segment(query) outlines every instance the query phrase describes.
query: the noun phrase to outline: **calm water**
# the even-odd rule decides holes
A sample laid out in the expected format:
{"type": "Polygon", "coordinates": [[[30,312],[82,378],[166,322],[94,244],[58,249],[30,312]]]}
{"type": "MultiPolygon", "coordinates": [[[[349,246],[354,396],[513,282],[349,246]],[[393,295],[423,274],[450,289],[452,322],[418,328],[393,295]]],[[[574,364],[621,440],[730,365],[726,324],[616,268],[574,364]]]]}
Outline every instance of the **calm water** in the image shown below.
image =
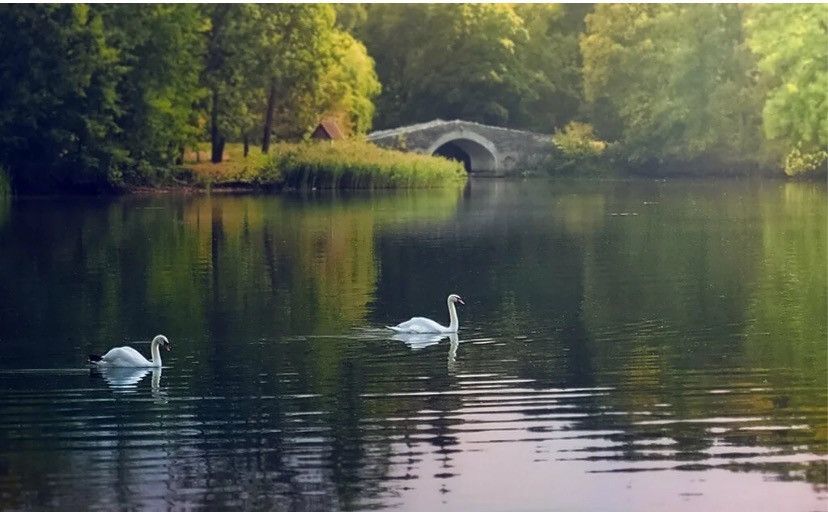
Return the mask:
{"type": "Polygon", "coordinates": [[[112,199],[24,199],[0,202],[0,509],[161,509],[241,507],[276,510],[348,510],[390,508],[424,511],[828,510],[828,355],[826,325],[826,188],[823,184],[720,182],[620,182],[586,183],[473,181],[465,190],[328,197],[272,196],[161,196],[112,199]],[[150,336],[164,332],[174,344],[160,371],[93,373],[84,366],[85,355],[128,342],[146,353],[150,336]],[[382,327],[421,314],[447,323],[445,296],[452,291],[464,296],[459,337],[392,338],[382,327]]]}

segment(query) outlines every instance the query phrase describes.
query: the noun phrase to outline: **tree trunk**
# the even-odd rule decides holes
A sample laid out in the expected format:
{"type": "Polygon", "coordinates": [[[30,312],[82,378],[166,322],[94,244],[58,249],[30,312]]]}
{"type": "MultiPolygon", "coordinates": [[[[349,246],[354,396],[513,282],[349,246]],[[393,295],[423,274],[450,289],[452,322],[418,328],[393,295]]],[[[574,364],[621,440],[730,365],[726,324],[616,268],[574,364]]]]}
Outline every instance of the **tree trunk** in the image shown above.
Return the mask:
{"type": "Polygon", "coordinates": [[[218,109],[219,97],[219,93],[217,89],[213,89],[211,115],[211,161],[214,163],[220,163],[223,157],[224,139],[219,132],[218,121],[219,114],[218,109]]]}
{"type": "Polygon", "coordinates": [[[225,145],[226,140],[223,136],[219,136],[216,142],[213,147],[212,153],[212,163],[219,163],[223,161],[223,156],[225,145]]]}
{"type": "Polygon", "coordinates": [[[249,153],[249,136],[247,132],[245,132],[243,136],[243,155],[246,159],[249,153]]]}
{"type": "Polygon", "coordinates": [[[272,81],[270,87],[267,104],[265,115],[264,129],[262,143],[262,152],[266,154],[268,153],[271,140],[271,133],[272,129],[275,104],[276,86],[275,81],[272,81]]]}

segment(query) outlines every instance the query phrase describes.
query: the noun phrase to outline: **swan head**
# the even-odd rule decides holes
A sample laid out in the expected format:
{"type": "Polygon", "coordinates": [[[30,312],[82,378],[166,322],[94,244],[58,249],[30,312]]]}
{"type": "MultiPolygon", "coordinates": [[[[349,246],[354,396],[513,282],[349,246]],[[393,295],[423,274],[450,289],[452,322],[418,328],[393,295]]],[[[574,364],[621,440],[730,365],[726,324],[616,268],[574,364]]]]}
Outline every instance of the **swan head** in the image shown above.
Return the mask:
{"type": "Polygon", "coordinates": [[[452,294],[448,296],[448,302],[451,303],[458,303],[462,305],[466,305],[462,299],[459,295],[455,294],[452,294]]]}
{"type": "Polygon", "coordinates": [[[152,341],[152,345],[157,345],[164,348],[165,350],[170,351],[171,349],[171,345],[168,339],[163,335],[157,335],[152,341]]]}

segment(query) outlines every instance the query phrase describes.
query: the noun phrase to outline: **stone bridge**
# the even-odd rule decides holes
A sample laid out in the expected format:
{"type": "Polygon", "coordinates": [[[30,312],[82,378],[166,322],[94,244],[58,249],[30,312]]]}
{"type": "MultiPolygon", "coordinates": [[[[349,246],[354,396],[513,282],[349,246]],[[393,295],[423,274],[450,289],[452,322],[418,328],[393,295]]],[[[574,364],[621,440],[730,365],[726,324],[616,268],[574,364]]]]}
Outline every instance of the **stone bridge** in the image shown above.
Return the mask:
{"type": "Polygon", "coordinates": [[[459,120],[447,121],[438,119],[430,122],[374,132],[368,135],[367,140],[383,147],[432,155],[436,154],[462,161],[467,171],[471,173],[502,176],[519,174],[537,169],[552,150],[551,136],[530,132],[485,125],[477,123],[459,120]]]}

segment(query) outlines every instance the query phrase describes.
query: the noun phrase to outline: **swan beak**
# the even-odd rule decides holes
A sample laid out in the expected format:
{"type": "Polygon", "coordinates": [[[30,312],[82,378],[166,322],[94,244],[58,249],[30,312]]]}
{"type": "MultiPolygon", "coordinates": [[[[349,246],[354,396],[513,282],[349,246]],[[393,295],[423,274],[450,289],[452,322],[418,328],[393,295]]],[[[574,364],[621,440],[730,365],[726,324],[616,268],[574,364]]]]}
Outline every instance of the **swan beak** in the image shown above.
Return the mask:
{"type": "Polygon", "coordinates": [[[458,298],[457,301],[458,302],[463,305],[465,305],[464,301],[462,299],[458,298]]]}
{"type": "Polygon", "coordinates": [[[170,351],[171,350],[171,346],[168,344],[164,346],[166,351],[170,351]]]}

